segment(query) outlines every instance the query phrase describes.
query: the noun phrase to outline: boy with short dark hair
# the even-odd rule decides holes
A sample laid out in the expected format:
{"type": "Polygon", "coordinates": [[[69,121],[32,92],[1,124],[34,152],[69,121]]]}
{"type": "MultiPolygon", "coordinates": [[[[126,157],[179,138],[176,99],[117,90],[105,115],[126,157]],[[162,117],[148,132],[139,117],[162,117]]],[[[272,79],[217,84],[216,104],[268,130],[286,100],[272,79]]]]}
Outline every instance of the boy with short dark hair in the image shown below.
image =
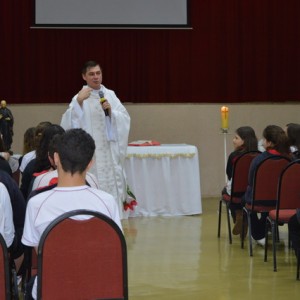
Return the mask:
{"type": "MultiPolygon", "coordinates": [[[[48,225],[59,216],[66,212],[79,209],[85,209],[97,211],[108,216],[122,229],[118,207],[116,202],[112,195],[98,189],[92,188],[86,185],[85,179],[87,170],[91,167],[95,148],[95,143],[92,137],[82,129],[72,129],[67,131],[58,138],[57,145],[57,152],[54,153],[54,160],[58,173],[58,182],[57,187],[39,194],[31,198],[27,205],[24,231],[22,239],[23,244],[28,246],[37,248],[42,234],[48,225]]],[[[35,280],[32,292],[33,299],[36,299],[36,284],[37,280],[35,280]]],[[[80,215],[75,219],[84,219],[89,218],[89,216],[80,215]]]]}

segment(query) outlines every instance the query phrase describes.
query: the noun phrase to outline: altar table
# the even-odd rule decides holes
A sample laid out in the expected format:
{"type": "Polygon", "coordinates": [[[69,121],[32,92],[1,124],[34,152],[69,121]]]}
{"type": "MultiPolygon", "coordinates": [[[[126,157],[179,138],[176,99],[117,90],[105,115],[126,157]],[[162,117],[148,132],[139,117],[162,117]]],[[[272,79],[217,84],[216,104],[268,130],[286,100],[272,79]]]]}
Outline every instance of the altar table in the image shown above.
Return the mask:
{"type": "Polygon", "coordinates": [[[192,145],[182,144],[163,144],[159,146],[128,146],[125,164],[125,169],[128,183],[130,188],[135,195],[138,203],[134,212],[129,216],[169,216],[202,214],[198,152],[196,147],[192,145]]]}

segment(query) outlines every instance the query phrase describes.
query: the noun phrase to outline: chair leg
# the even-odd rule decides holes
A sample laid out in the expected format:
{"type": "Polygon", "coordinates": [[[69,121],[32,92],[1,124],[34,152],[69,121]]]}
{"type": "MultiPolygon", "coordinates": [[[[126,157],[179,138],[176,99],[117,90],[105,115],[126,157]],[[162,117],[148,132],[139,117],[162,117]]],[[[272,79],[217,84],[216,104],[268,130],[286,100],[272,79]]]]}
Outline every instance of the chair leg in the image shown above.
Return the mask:
{"type": "Polygon", "coordinates": [[[266,221],[265,230],[265,240],[264,255],[264,262],[267,262],[267,258],[268,242],[268,232],[269,224],[269,220],[267,217],[266,221]]]}
{"type": "Polygon", "coordinates": [[[218,238],[220,238],[221,221],[222,209],[222,200],[220,200],[219,203],[219,208],[218,223],[218,238]]]}
{"type": "Polygon", "coordinates": [[[17,283],[17,274],[15,269],[12,269],[12,291],[13,299],[15,300],[19,300],[18,281],[17,283]]]}
{"type": "Polygon", "coordinates": [[[300,248],[298,248],[297,251],[297,268],[296,279],[299,280],[299,276],[300,264],[300,256],[299,258],[300,254],[300,248]]]}
{"type": "Polygon", "coordinates": [[[242,219],[243,223],[242,224],[242,229],[241,244],[241,248],[244,249],[244,245],[245,231],[245,224],[244,226],[245,222],[245,219],[247,215],[247,213],[245,213],[245,209],[243,207],[242,213],[243,211],[242,219]]]}
{"type": "Polygon", "coordinates": [[[272,238],[273,246],[272,244],[273,256],[273,269],[275,273],[277,270],[276,252],[276,243],[278,235],[277,236],[278,227],[277,223],[273,221],[271,225],[272,234],[272,238]]]}
{"type": "Polygon", "coordinates": [[[247,219],[248,223],[249,237],[248,236],[249,240],[249,254],[252,258],[253,254],[252,238],[251,220],[251,212],[248,212],[247,210],[247,219]]]}
{"type": "Polygon", "coordinates": [[[19,300],[18,282],[17,281],[17,273],[15,268],[15,264],[13,260],[14,259],[10,259],[10,274],[11,286],[10,284],[11,290],[11,299],[15,300],[19,300]]]}
{"type": "Polygon", "coordinates": [[[226,203],[226,209],[227,219],[228,229],[229,241],[231,245],[232,243],[232,236],[231,231],[230,218],[229,211],[229,207],[226,203]]]}
{"type": "Polygon", "coordinates": [[[277,223],[276,225],[276,242],[280,243],[278,242],[280,242],[279,229],[279,227],[277,223]]]}

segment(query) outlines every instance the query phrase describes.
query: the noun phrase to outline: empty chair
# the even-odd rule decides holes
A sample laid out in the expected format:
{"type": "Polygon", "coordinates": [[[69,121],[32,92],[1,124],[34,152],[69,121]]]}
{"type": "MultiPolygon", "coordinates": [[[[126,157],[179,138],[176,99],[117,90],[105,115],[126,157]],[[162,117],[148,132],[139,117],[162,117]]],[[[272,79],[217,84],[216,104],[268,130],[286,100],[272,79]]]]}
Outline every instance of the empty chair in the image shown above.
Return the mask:
{"type": "Polygon", "coordinates": [[[272,247],[273,253],[273,265],[274,271],[277,271],[276,252],[276,242],[279,238],[277,235],[278,224],[287,224],[290,219],[296,212],[296,208],[300,208],[300,160],[296,160],[287,165],[282,172],[279,179],[277,195],[277,202],[276,209],[270,211],[266,223],[266,231],[265,236],[266,240],[265,247],[265,252],[264,261],[267,261],[268,235],[268,231],[271,226],[272,239],[273,243],[272,247]]]}
{"type": "Polygon", "coordinates": [[[86,210],[75,210],[64,214],[51,222],[42,235],[38,248],[37,294],[39,299],[45,300],[50,299],[128,299],[127,264],[127,256],[126,243],[122,232],[118,226],[109,217],[97,212],[86,210]],[[76,220],[71,218],[77,215],[88,215],[92,217],[84,220],[76,220]]]}

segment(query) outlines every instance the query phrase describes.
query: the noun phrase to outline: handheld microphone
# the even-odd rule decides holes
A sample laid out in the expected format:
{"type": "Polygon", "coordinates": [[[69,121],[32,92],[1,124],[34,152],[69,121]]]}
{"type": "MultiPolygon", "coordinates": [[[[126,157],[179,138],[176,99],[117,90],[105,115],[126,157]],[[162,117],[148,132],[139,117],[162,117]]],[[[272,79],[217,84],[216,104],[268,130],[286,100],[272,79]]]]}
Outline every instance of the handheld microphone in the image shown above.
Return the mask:
{"type": "MultiPolygon", "coordinates": [[[[101,104],[105,102],[106,101],[107,101],[104,96],[104,95],[103,91],[99,91],[100,102],[101,104]]],[[[105,116],[109,116],[109,112],[108,109],[104,109],[105,116]]]]}

